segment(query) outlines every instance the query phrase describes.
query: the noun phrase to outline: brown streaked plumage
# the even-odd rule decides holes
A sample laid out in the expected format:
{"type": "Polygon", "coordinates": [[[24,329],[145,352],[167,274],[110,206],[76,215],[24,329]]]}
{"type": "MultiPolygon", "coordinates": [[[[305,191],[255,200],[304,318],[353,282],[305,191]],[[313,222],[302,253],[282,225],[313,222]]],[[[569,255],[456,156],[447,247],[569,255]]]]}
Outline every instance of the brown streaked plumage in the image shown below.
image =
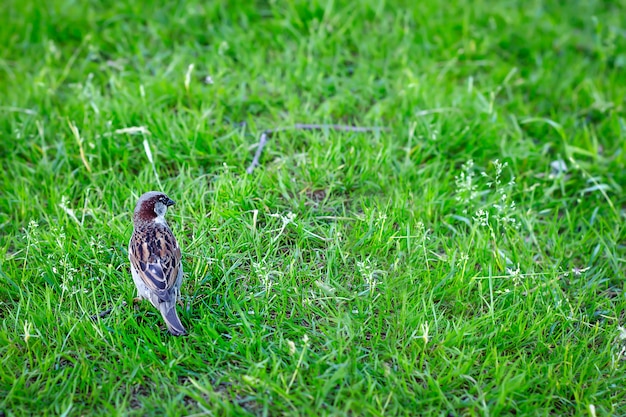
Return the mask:
{"type": "Polygon", "coordinates": [[[144,194],[140,197],[135,208],[133,217],[134,229],[129,244],[129,258],[131,266],[131,273],[138,291],[138,297],[148,299],[161,313],[170,333],[177,336],[187,334],[176,313],[176,303],[180,295],[183,273],[181,261],[181,252],[177,242],[164,217],[168,207],[176,204],[168,196],[160,192],[151,191],[144,194]]]}

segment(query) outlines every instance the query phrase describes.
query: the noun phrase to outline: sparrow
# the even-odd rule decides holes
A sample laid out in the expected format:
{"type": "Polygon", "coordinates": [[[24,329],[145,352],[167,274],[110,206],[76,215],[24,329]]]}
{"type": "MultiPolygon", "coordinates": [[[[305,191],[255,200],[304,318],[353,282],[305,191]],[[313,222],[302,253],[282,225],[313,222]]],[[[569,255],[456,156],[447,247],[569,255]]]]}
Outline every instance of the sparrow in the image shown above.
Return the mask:
{"type": "Polygon", "coordinates": [[[134,210],[133,221],[134,230],[129,243],[129,255],[131,274],[138,291],[137,300],[147,299],[160,311],[170,333],[176,336],[186,335],[186,331],[177,314],[175,306],[180,295],[183,273],[181,258],[181,250],[173,234],[165,220],[165,215],[168,208],[176,203],[164,193],[152,191],[144,194],[140,197],[134,210]]]}

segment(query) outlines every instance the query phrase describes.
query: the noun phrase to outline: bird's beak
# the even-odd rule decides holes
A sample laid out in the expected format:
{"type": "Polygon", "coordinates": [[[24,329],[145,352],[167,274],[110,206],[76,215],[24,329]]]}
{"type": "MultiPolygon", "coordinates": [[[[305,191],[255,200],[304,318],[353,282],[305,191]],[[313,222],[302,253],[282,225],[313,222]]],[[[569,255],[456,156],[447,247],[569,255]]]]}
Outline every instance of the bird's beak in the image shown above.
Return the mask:
{"type": "Polygon", "coordinates": [[[175,201],[171,199],[168,199],[166,203],[166,206],[169,207],[175,205],[175,201]]]}

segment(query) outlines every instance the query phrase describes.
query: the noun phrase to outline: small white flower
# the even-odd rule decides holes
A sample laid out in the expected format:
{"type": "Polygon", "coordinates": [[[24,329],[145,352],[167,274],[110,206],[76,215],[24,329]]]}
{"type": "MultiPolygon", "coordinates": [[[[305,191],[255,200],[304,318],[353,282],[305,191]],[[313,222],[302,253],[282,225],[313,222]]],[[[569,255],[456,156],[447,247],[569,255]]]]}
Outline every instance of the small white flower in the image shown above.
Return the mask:
{"type": "Polygon", "coordinates": [[[296,217],[297,217],[295,213],[289,212],[287,214],[283,216],[282,214],[278,213],[273,213],[269,214],[270,217],[279,218],[281,219],[282,223],[282,225],[277,235],[273,238],[273,242],[275,242],[283,233],[286,227],[291,223],[292,223],[297,226],[295,222],[296,217]]]}
{"type": "Polygon", "coordinates": [[[620,340],[626,340],[626,328],[622,327],[623,326],[618,326],[619,336],[618,336],[620,340]]]}
{"type": "Polygon", "coordinates": [[[520,281],[521,281],[522,275],[520,272],[520,268],[519,263],[518,263],[516,268],[506,268],[506,272],[512,279],[514,283],[514,285],[519,285],[520,281]]]}
{"type": "Polygon", "coordinates": [[[294,342],[290,340],[287,340],[287,342],[289,350],[289,355],[292,356],[296,353],[296,347],[294,342]]]}
{"type": "Polygon", "coordinates": [[[481,209],[476,212],[476,213],[474,217],[474,220],[478,222],[479,225],[485,227],[489,225],[489,212],[486,211],[482,209],[481,209]]]}
{"type": "Polygon", "coordinates": [[[224,41],[222,41],[219,46],[218,51],[219,56],[224,55],[224,54],[227,50],[228,52],[229,46],[228,42],[224,41]]]}
{"type": "Polygon", "coordinates": [[[469,256],[467,252],[461,252],[459,257],[457,260],[457,266],[461,267],[462,266],[467,262],[469,261],[469,256]]]}

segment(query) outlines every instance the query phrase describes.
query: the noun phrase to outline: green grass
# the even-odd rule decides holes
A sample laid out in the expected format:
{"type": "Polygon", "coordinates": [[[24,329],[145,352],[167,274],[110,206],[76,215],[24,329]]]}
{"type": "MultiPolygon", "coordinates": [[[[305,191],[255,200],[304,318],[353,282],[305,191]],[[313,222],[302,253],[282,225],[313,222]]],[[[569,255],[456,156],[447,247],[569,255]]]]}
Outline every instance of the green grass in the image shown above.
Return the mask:
{"type": "Polygon", "coordinates": [[[7,1],[0,22],[0,415],[428,415],[626,415],[626,293],[626,4],[618,1],[555,2],[527,1],[361,1],[265,2],[172,2],[158,7],[147,1],[7,1]],[[167,218],[182,247],[185,277],[179,314],[191,334],[183,339],[168,336],[158,312],[144,302],[137,308],[121,306],[135,297],[126,248],[132,229],[131,212],[140,193],[162,189],[178,202],[167,218]],[[260,131],[301,122],[386,126],[390,130],[373,134],[285,131],[273,136],[255,173],[246,175],[260,131]],[[112,306],[112,315],[94,323],[89,316],[112,306]],[[154,168],[147,157],[144,141],[153,154],[154,168]],[[567,171],[554,170],[563,160],[567,171]]]}

